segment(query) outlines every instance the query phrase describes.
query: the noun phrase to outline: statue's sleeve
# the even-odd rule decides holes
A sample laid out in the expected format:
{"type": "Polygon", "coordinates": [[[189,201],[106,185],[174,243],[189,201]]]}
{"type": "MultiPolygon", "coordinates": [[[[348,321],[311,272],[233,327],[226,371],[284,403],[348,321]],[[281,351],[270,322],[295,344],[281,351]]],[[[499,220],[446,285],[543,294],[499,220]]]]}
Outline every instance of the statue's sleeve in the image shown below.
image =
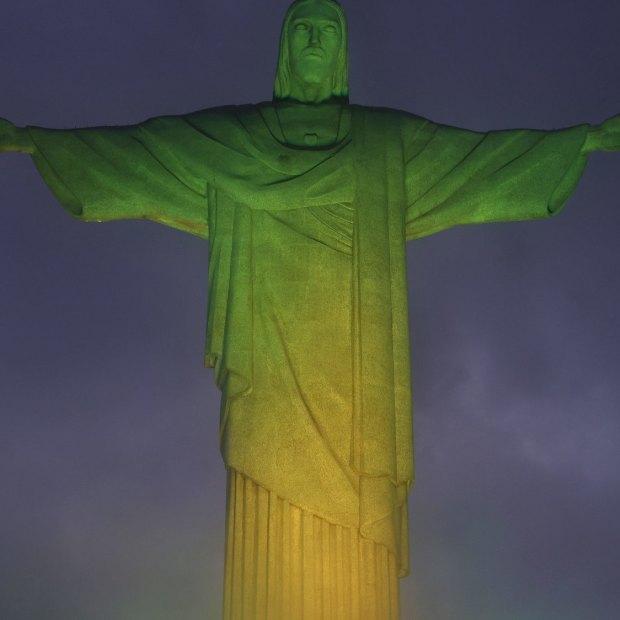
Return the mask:
{"type": "Polygon", "coordinates": [[[138,125],[118,127],[104,127],[68,130],[59,130],[28,127],[35,149],[33,159],[42,177],[60,202],[73,216],[86,221],[106,221],[122,219],[148,219],[204,237],[208,238],[207,203],[207,185],[204,167],[201,163],[200,135],[190,117],[156,117],[138,125]]]}
{"type": "Polygon", "coordinates": [[[408,239],[423,237],[457,225],[507,221],[542,219],[557,213],[572,193],[584,169],[587,157],[581,153],[588,129],[586,125],[555,131],[513,130],[481,133],[435,124],[418,117],[405,118],[403,130],[407,203],[406,222],[408,239]]]}

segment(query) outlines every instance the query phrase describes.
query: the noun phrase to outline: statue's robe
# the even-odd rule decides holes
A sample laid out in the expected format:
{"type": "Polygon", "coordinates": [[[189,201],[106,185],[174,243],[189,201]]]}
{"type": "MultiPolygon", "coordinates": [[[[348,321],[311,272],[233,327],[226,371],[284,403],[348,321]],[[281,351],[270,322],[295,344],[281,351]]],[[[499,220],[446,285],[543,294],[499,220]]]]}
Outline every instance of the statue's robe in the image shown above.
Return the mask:
{"type": "MultiPolygon", "coordinates": [[[[227,597],[258,597],[257,607],[272,606],[267,618],[302,617],[294,592],[297,587],[305,605],[321,605],[318,617],[356,618],[361,604],[365,618],[398,618],[397,574],[407,574],[407,494],[414,480],[405,242],[461,224],[545,218],[558,211],[574,188],[586,161],[581,152],[587,125],[554,132],[521,130],[479,133],[439,125],[399,111],[348,106],[343,109],[340,133],[333,146],[300,148],[284,144],[273,104],[210,109],[185,116],[156,118],[135,126],[61,131],[31,128],[36,166],[61,203],[75,216],[88,222],[143,217],[210,239],[209,297],[206,359],[222,392],[220,447],[230,473],[227,561],[227,597]],[[359,574],[361,583],[380,583],[389,594],[355,593],[346,585],[319,604],[313,599],[344,575],[359,574]],[[266,583],[263,594],[246,594],[233,583],[242,580],[266,583]],[[282,586],[282,575],[289,573],[297,585],[282,586]],[[261,597],[276,597],[264,606],[261,597]]],[[[261,617],[247,600],[244,612],[229,612],[230,617],[261,617]]]]}

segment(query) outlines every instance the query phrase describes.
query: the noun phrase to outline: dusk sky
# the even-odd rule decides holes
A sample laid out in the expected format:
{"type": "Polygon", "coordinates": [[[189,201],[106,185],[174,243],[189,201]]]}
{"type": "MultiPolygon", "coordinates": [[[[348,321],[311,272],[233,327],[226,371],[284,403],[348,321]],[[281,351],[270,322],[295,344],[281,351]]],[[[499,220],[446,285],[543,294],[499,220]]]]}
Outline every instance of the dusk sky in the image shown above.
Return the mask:
{"type": "MultiPolygon", "coordinates": [[[[216,620],[220,619],[224,537],[225,473],[218,449],[219,396],[202,362],[206,309],[208,243],[178,231],[140,220],[89,225],[70,218],[49,192],[27,155],[0,155],[0,499],[0,618],[8,620],[216,620]]],[[[409,244],[409,263],[417,482],[411,500],[411,575],[401,582],[404,620],[615,620],[620,612],[620,154],[595,154],[567,208],[554,220],[456,228],[409,244]]],[[[343,3],[350,21],[351,102],[407,110],[441,123],[483,131],[519,127],[550,129],[600,121],[620,111],[620,2],[616,0],[350,0],[343,3]]],[[[178,114],[219,105],[270,100],[281,24],[287,0],[21,0],[3,0],[0,21],[0,115],[18,123],[57,128],[131,124],[156,115],[178,114]]]]}

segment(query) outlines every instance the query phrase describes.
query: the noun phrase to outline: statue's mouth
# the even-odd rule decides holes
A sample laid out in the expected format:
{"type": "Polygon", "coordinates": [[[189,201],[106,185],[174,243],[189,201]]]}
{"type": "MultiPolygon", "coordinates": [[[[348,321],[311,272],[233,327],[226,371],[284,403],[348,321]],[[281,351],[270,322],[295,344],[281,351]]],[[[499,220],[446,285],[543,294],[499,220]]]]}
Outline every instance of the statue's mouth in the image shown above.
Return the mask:
{"type": "Polygon", "coordinates": [[[319,48],[307,48],[304,52],[304,56],[313,56],[321,58],[323,58],[325,54],[323,50],[319,48]]]}

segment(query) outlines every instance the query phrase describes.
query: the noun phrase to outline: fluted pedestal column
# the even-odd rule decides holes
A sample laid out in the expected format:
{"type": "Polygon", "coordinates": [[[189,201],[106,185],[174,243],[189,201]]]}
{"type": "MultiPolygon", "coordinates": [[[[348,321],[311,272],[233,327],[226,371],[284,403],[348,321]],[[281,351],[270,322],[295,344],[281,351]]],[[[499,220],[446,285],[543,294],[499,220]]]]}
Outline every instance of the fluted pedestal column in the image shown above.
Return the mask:
{"type": "Polygon", "coordinates": [[[333,524],[297,507],[231,469],[228,475],[228,492],[224,610],[224,620],[399,620],[399,582],[395,557],[384,547],[361,537],[356,529],[333,524]]]}

